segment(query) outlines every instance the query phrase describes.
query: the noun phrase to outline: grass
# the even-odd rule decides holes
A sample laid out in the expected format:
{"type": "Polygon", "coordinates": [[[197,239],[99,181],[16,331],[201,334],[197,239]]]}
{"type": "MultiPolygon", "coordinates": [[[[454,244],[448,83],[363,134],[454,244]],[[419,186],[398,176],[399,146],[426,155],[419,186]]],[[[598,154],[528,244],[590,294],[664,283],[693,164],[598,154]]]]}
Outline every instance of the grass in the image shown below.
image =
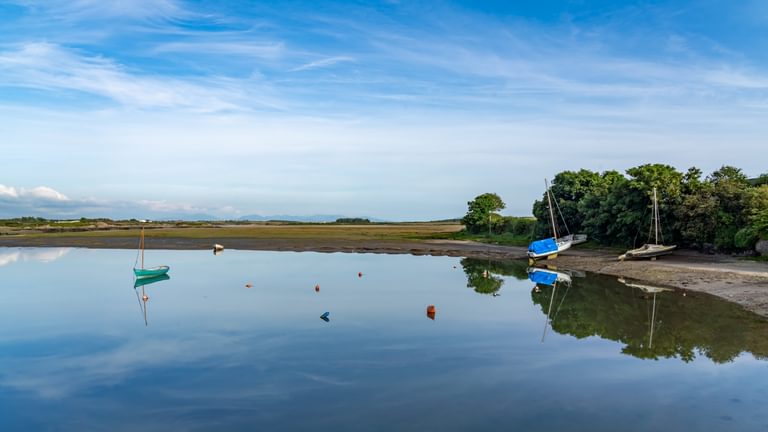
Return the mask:
{"type": "MultiPolygon", "coordinates": [[[[236,238],[271,239],[316,239],[359,240],[422,240],[436,238],[445,235],[451,235],[462,229],[461,225],[453,223],[404,223],[402,224],[375,224],[353,225],[321,224],[259,224],[235,226],[229,225],[198,227],[170,227],[166,226],[150,227],[145,231],[148,238],[176,238],[213,239],[236,238]]],[[[140,234],[138,226],[127,229],[79,231],[63,232],[43,232],[24,234],[28,237],[87,237],[91,238],[108,237],[136,237],[140,234]]]]}
{"type": "Polygon", "coordinates": [[[744,259],[752,261],[761,262],[768,262],[768,256],[756,256],[754,257],[744,257],[744,259]]]}

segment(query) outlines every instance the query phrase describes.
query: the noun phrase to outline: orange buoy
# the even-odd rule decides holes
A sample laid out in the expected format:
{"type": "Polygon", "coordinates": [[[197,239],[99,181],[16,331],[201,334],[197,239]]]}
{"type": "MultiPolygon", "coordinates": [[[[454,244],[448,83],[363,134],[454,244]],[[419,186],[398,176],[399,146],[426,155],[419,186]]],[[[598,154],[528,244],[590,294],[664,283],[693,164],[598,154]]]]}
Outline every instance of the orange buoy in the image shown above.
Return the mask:
{"type": "Polygon", "coordinates": [[[251,288],[254,286],[250,283],[248,283],[244,286],[247,288],[251,288]]]}
{"type": "Polygon", "coordinates": [[[436,311],[436,309],[434,305],[428,305],[426,313],[427,317],[433,320],[435,319],[436,311]]]}

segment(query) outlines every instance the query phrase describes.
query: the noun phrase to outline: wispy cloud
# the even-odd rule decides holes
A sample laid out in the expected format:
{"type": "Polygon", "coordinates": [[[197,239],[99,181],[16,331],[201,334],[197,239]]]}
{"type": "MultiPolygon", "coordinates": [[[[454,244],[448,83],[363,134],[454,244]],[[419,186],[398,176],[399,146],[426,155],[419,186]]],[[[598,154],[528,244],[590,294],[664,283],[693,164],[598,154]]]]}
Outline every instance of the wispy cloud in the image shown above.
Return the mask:
{"type": "Polygon", "coordinates": [[[290,70],[293,72],[295,72],[314,69],[328,67],[341,63],[348,62],[355,62],[354,58],[346,56],[337,56],[333,57],[330,57],[317,60],[306,63],[290,70]]]}
{"type": "MultiPolygon", "coordinates": [[[[210,41],[213,35],[200,35],[200,39],[209,39],[209,41],[177,42],[163,43],[153,48],[153,52],[160,54],[165,53],[185,53],[197,55],[217,55],[221,56],[232,55],[254,58],[265,58],[270,59],[277,58],[286,51],[284,44],[280,42],[254,42],[246,40],[239,40],[224,37],[229,40],[224,40],[210,41]]],[[[216,39],[222,39],[221,35],[216,37],[216,39]]]]}
{"type": "Polygon", "coordinates": [[[188,17],[192,14],[185,9],[179,1],[173,0],[139,0],[117,1],[83,0],[17,0],[17,3],[24,5],[34,11],[41,11],[60,20],[90,20],[113,19],[165,20],[188,17]]]}
{"type": "Polygon", "coordinates": [[[150,76],[135,73],[109,59],[99,56],[91,56],[50,43],[39,42],[25,44],[17,49],[0,52],[0,72],[4,76],[4,86],[11,85],[55,91],[77,91],[110,99],[129,107],[148,108],[177,108],[205,112],[239,109],[258,104],[258,100],[249,99],[241,84],[235,80],[218,77],[205,77],[181,79],[165,77],[156,75],[150,76]]]}

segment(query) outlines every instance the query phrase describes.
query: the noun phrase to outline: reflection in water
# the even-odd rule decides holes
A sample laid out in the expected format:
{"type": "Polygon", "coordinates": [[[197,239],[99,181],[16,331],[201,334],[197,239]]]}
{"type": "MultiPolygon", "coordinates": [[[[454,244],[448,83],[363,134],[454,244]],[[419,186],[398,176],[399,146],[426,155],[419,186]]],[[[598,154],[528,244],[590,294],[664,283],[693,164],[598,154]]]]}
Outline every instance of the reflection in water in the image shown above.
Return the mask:
{"type": "Polygon", "coordinates": [[[74,251],[66,259],[68,265],[19,265],[3,268],[3,313],[0,320],[0,430],[250,430],[338,430],[367,429],[464,431],[505,430],[545,431],[562,430],[764,430],[766,363],[744,355],[735,360],[738,367],[718,365],[699,355],[694,363],[641,361],[619,353],[619,345],[637,349],[642,355],[666,349],[670,341],[720,360],[745,350],[760,355],[767,352],[766,321],[712,297],[669,291],[653,292],[600,277],[576,278],[576,273],[556,269],[572,278],[571,287],[539,285],[541,293],[530,294],[533,283],[524,263],[479,262],[478,272],[504,280],[504,295],[496,299],[468,291],[466,276],[450,269],[460,260],[446,257],[256,252],[229,250],[227,259],[214,258],[209,251],[157,251],[177,263],[176,272],[165,285],[143,281],[134,288],[143,315],[150,302],[162,302],[162,316],[153,317],[153,329],[136,330],[135,304],[125,286],[126,251],[74,251]],[[425,307],[441,304],[441,321],[424,320],[425,307]],[[246,275],[259,274],[259,290],[242,290],[246,275]],[[540,344],[542,315],[549,315],[547,344],[540,344]],[[363,267],[368,277],[350,284],[350,270],[363,267]],[[334,323],[317,323],[318,313],[334,309],[334,323]],[[312,290],[316,282],[328,288],[320,294],[312,290]]]}
{"type": "Polygon", "coordinates": [[[31,261],[45,263],[54,261],[69,253],[74,248],[42,248],[36,249],[17,249],[16,250],[0,252],[0,267],[20,261],[31,261]]]}
{"type": "Polygon", "coordinates": [[[522,280],[526,277],[526,268],[525,264],[519,261],[497,261],[465,258],[460,261],[467,278],[467,287],[472,288],[478,293],[485,294],[497,294],[504,282],[500,276],[514,276],[522,280]]]}
{"type": "Polygon", "coordinates": [[[743,309],[739,306],[706,294],[690,293],[686,296],[677,291],[635,283],[620,283],[612,279],[601,277],[591,277],[574,281],[572,289],[561,296],[555,286],[541,284],[530,293],[534,303],[540,306],[542,313],[549,315],[551,302],[560,303],[551,322],[552,329],[558,333],[571,335],[580,338],[595,336],[624,343],[622,353],[645,359],[679,358],[686,362],[693,360],[697,353],[719,363],[733,361],[741,352],[749,352],[758,358],[768,358],[768,321],[743,309]]]}
{"type": "Polygon", "coordinates": [[[649,341],[648,345],[649,349],[652,348],[654,327],[656,323],[656,294],[667,291],[673,291],[672,289],[648,285],[636,282],[632,282],[628,281],[623,278],[618,278],[618,281],[630,287],[636,288],[647,294],[651,294],[653,298],[651,320],[650,319],[649,341]]]}
{"type": "Polygon", "coordinates": [[[134,290],[136,294],[143,315],[145,326],[148,326],[147,311],[147,304],[150,298],[146,293],[145,286],[164,281],[169,280],[170,276],[167,274],[163,274],[154,277],[148,278],[141,278],[135,279],[134,286],[134,290]],[[138,288],[141,288],[141,294],[140,296],[138,288]]]}
{"type": "MultiPolygon", "coordinates": [[[[542,344],[545,340],[548,327],[554,320],[551,315],[558,284],[566,285],[569,289],[572,283],[572,279],[569,274],[555,270],[535,267],[529,267],[527,270],[529,280],[535,283],[534,292],[540,292],[542,285],[552,287],[552,294],[550,300],[541,340],[542,344]]],[[[567,295],[568,291],[567,289],[555,313],[555,317],[567,295]]]]}

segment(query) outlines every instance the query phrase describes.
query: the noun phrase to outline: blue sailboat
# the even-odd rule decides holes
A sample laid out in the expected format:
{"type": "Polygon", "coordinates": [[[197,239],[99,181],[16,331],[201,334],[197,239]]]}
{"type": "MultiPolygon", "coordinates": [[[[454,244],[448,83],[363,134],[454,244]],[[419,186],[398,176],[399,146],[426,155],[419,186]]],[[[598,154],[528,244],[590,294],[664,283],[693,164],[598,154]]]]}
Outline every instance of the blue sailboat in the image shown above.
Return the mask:
{"type": "Polygon", "coordinates": [[[528,246],[527,256],[532,260],[543,259],[541,258],[553,259],[557,257],[557,254],[570,248],[573,243],[573,236],[567,236],[562,238],[558,238],[558,233],[555,221],[550,190],[547,180],[545,178],[546,192],[549,209],[550,219],[552,226],[553,237],[534,241],[528,246]]]}

